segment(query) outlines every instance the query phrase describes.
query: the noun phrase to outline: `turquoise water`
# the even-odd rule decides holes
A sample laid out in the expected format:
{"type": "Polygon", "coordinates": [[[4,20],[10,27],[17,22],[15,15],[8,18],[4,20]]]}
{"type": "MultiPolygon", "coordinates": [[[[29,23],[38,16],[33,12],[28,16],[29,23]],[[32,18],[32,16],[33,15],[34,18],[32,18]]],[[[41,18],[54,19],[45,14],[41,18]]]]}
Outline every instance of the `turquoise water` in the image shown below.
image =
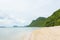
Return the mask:
{"type": "Polygon", "coordinates": [[[32,27],[33,28],[29,27],[23,27],[19,28],[0,28],[0,40],[23,40],[27,40],[33,30],[39,29],[40,28],[36,28],[32,27]],[[24,38],[25,36],[25,39],[24,38]]]}

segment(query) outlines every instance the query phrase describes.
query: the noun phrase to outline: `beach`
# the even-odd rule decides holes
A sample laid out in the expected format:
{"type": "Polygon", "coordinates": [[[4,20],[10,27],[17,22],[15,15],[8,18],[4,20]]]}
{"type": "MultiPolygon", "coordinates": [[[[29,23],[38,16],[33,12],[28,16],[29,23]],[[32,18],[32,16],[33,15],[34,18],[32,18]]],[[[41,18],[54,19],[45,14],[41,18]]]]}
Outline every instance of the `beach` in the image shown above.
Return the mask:
{"type": "Polygon", "coordinates": [[[60,26],[56,26],[54,27],[46,27],[36,28],[32,27],[34,28],[29,27],[31,28],[0,28],[0,40],[60,40],[60,26]]]}
{"type": "Polygon", "coordinates": [[[60,40],[60,26],[56,26],[54,27],[46,27],[42,28],[39,30],[34,30],[31,35],[30,40],[60,40]]]}

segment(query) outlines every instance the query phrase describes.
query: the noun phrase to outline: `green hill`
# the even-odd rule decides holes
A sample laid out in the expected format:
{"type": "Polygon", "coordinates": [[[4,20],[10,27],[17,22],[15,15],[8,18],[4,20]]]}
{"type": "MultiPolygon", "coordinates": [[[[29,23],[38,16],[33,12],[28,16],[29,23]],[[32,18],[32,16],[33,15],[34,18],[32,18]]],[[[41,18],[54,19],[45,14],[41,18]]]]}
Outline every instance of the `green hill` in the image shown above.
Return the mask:
{"type": "Polygon", "coordinates": [[[51,26],[59,26],[60,24],[60,9],[56,11],[51,15],[51,16],[47,18],[44,25],[48,27],[51,26]]]}
{"type": "Polygon", "coordinates": [[[43,17],[40,17],[35,20],[34,19],[30,25],[27,26],[34,27],[42,27],[46,26],[44,27],[55,26],[59,26],[60,24],[60,9],[59,9],[52,14],[52,15],[47,18],[43,17]]]}
{"type": "Polygon", "coordinates": [[[33,27],[41,27],[42,25],[42,28],[46,19],[45,17],[40,17],[38,18],[37,19],[32,21],[32,23],[28,26],[33,27]]]}

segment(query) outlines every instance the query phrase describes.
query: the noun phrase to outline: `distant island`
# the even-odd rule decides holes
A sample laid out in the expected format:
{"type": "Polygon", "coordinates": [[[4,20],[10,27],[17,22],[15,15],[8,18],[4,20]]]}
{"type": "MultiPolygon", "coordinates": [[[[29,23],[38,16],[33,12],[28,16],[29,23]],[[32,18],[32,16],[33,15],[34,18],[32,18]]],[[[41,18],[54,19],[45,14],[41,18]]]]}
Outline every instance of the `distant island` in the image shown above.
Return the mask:
{"type": "Polygon", "coordinates": [[[40,17],[35,20],[31,21],[33,22],[26,27],[46,27],[55,26],[59,26],[60,24],[60,9],[56,10],[58,11],[55,11],[52,15],[47,18],[44,17],[40,17]]]}

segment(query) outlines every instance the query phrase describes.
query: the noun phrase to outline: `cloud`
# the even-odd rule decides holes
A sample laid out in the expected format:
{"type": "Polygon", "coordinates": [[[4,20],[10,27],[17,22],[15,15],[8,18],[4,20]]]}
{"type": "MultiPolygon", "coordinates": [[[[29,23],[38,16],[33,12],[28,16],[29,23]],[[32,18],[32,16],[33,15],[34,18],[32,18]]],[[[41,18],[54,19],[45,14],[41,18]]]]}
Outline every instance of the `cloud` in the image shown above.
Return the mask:
{"type": "Polygon", "coordinates": [[[19,25],[20,26],[24,24],[25,22],[25,20],[20,18],[15,18],[15,16],[9,16],[7,17],[3,16],[5,17],[0,17],[0,26],[5,26],[9,27],[7,26],[19,25]]]}

